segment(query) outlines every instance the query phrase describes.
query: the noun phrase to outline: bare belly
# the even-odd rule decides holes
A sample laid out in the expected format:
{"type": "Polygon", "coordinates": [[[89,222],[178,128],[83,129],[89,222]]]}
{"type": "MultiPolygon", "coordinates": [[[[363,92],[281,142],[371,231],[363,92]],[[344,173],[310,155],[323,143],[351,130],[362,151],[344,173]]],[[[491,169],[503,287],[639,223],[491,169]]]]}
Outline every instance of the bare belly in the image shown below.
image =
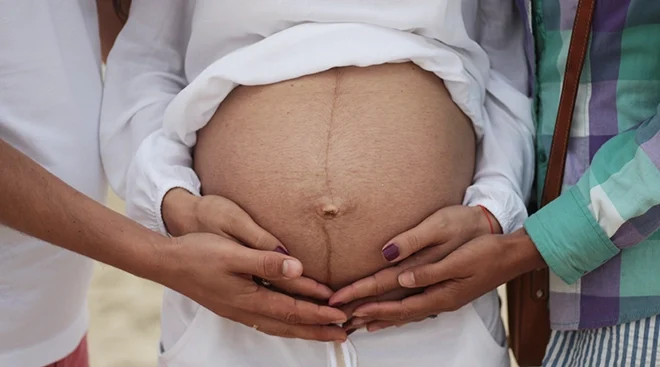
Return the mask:
{"type": "Polygon", "coordinates": [[[389,239],[419,223],[436,210],[449,205],[460,204],[473,176],[475,156],[475,140],[471,122],[454,104],[440,79],[411,63],[342,68],[266,86],[238,87],[222,103],[206,127],[199,132],[194,154],[194,167],[201,180],[203,193],[223,196],[235,202],[250,214],[257,223],[277,237],[304,266],[305,275],[336,289],[388,266],[381,254],[381,249],[389,239]]]}

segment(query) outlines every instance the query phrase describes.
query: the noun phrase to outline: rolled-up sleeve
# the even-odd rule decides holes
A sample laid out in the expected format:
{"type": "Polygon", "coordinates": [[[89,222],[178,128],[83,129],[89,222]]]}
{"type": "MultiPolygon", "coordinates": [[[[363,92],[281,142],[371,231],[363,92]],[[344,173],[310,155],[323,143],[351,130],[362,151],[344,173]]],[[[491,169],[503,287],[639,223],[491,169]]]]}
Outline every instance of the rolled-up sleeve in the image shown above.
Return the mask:
{"type": "Polygon", "coordinates": [[[486,88],[485,107],[489,122],[483,126],[483,137],[477,148],[477,162],[473,184],[468,188],[464,201],[464,205],[481,205],[487,208],[499,221],[504,233],[509,233],[521,227],[527,217],[526,203],[530,196],[534,175],[534,129],[531,110],[532,104],[527,92],[528,86],[527,60],[524,51],[524,25],[514,2],[503,3],[496,0],[480,1],[479,9],[480,29],[478,42],[488,55],[490,62],[490,70],[486,88]]]}
{"type": "Polygon", "coordinates": [[[175,187],[182,187],[195,194],[199,194],[199,182],[191,166],[191,156],[188,148],[165,138],[162,129],[165,111],[170,102],[187,84],[184,69],[184,56],[190,34],[190,20],[191,2],[184,0],[134,0],[131,6],[129,19],[117,39],[107,61],[100,136],[101,152],[105,172],[114,191],[126,201],[127,215],[154,230],[165,232],[160,209],[162,199],[166,192],[175,187]]]}
{"type": "Polygon", "coordinates": [[[589,168],[574,187],[564,192],[560,197],[537,212],[526,221],[525,228],[551,269],[568,284],[574,283],[583,276],[599,267],[623,249],[632,247],[642,242],[660,229],[660,105],[656,115],[632,129],[617,135],[604,144],[596,153],[589,168]]]}

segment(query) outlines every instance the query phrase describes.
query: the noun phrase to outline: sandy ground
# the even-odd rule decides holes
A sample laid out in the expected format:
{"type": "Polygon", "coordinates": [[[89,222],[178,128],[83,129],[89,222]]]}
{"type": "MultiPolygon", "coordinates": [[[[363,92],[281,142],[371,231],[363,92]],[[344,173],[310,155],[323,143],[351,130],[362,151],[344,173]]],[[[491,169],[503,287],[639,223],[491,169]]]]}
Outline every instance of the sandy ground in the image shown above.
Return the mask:
{"type": "MultiPolygon", "coordinates": [[[[159,321],[162,290],[160,285],[138,278],[106,265],[97,264],[89,295],[90,322],[89,341],[91,367],[156,367],[156,357],[160,327],[159,321]]],[[[115,195],[110,195],[108,203],[111,208],[123,213],[124,205],[115,195]]],[[[507,309],[505,304],[503,310],[507,309]]]]}

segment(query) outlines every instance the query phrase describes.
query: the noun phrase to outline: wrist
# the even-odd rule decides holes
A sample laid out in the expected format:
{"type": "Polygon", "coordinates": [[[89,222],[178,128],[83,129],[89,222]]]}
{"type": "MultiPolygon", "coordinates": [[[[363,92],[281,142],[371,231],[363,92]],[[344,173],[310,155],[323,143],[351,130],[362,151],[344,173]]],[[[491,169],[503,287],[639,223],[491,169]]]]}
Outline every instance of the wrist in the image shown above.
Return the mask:
{"type": "Polygon", "coordinates": [[[478,232],[482,234],[502,234],[502,228],[499,222],[495,216],[485,207],[481,205],[478,205],[472,208],[476,209],[474,214],[478,216],[476,221],[478,228],[478,232]]]}
{"type": "Polygon", "coordinates": [[[174,280],[180,275],[178,275],[182,260],[177,251],[179,247],[179,240],[175,237],[167,237],[161,236],[161,239],[150,246],[150,254],[142,257],[148,261],[142,261],[141,267],[142,269],[141,274],[134,274],[168,287],[172,288],[172,280],[174,280]]]}
{"type": "Polygon", "coordinates": [[[507,262],[516,270],[516,275],[520,275],[532,271],[548,267],[531,238],[524,228],[500,237],[507,262]]]}
{"type": "Polygon", "coordinates": [[[187,233],[197,232],[197,225],[196,210],[198,202],[201,198],[192,194],[186,190],[181,188],[173,188],[167,192],[162,201],[161,212],[162,218],[168,233],[174,236],[180,236],[187,233]]]}

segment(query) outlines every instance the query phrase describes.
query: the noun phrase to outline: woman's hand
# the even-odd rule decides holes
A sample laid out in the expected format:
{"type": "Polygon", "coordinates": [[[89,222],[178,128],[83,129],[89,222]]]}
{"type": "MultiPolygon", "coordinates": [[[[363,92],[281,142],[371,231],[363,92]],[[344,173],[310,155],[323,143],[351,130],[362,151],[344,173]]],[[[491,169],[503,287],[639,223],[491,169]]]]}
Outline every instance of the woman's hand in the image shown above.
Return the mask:
{"type": "Polygon", "coordinates": [[[346,335],[341,329],[317,326],[340,322],[346,318],[341,311],[328,307],[319,307],[312,300],[326,300],[334,293],[328,287],[308,278],[302,276],[302,264],[295,259],[296,268],[301,272],[293,276],[265,276],[263,259],[272,259],[276,256],[292,259],[284,246],[278,239],[255,223],[249,215],[236,204],[225,198],[217,196],[197,197],[182,189],[173,189],[164,197],[162,209],[164,222],[170,233],[181,238],[186,245],[191,267],[198,267],[197,273],[192,269],[185,271],[175,289],[222,316],[250,326],[257,325],[261,331],[274,335],[319,340],[339,340],[346,335]],[[269,289],[253,282],[251,277],[259,278],[273,285],[273,289],[269,289]],[[248,260],[256,263],[254,268],[247,267],[239,262],[248,260]],[[195,238],[205,241],[198,244],[191,243],[195,238]],[[215,243],[217,247],[209,248],[207,243],[215,243]],[[317,324],[314,327],[296,324],[317,324]],[[302,296],[294,299],[288,294],[302,296]]]}
{"type": "Polygon", "coordinates": [[[273,282],[300,278],[303,270],[302,264],[298,260],[286,255],[272,251],[262,251],[248,248],[222,236],[204,233],[195,233],[172,239],[169,244],[158,249],[159,257],[159,274],[149,277],[192,299],[218,315],[274,336],[322,341],[344,341],[347,335],[341,328],[331,324],[340,324],[348,320],[341,310],[296,299],[258,284],[251,279],[255,276],[273,282]]]}
{"type": "MultiPolygon", "coordinates": [[[[398,277],[404,270],[417,266],[434,263],[444,258],[461,245],[479,236],[491,233],[491,224],[493,231],[500,232],[499,222],[488,212],[479,207],[452,206],[439,210],[415,227],[395,237],[384,246],[383,255],[387,260],[393,262],[400,261],[397,265],[390,267],[341,289],[330,298],[329,305],[338,306],[354,303],[356,300],[373,299],[372,297],[383,296],[391,300],[393,294],[408,295],[412,293],[420,293],[423,289],[409,290],[405,293],[398,281],[398,277]]],[[[371,323],[373,319],[358,318],[350,321],[349,326],[364,325],[370,330],[383,326],[379,322],[371,323]]]]}
{"type": "Polygon", "coordinates": [[[354,310],[353,315],[369,320],[380,320],[371,325],[372,330],[395,325],[400,325],[413,321],[420,321],[438,314],[457,310],[475,299],[522,274],[547,266],[531,240],[523,229],[513,234],[504,236],[488,235],[479,237],[465,244],[437,263],[418,266],[408,269],[398,276],[398,281],[403,287],[413,289],[424,289],[423,293],[392,302],[374,302],[363,305],[354,310]]]}
{"type": "MultiPolygon", "coordinates": [[[[288,255],[287,249],[278,239],[255,223],[247,213],[235,203],[223,197],[211,195],[198,197],[181,188],[176,188],[169,191],[164,198],[162,206],[163,219],[168,230],[172,235],[177,236],[193,233],[209,233],[221,236],[253,249],[267,251],[274,251],[288,255]]],[[[328,287],[306,277],[297,277],[293,279],[284,279],[271,282],[279,289],[287,293],[320,300],[327,300],[334,293],[328,287]]]]}

